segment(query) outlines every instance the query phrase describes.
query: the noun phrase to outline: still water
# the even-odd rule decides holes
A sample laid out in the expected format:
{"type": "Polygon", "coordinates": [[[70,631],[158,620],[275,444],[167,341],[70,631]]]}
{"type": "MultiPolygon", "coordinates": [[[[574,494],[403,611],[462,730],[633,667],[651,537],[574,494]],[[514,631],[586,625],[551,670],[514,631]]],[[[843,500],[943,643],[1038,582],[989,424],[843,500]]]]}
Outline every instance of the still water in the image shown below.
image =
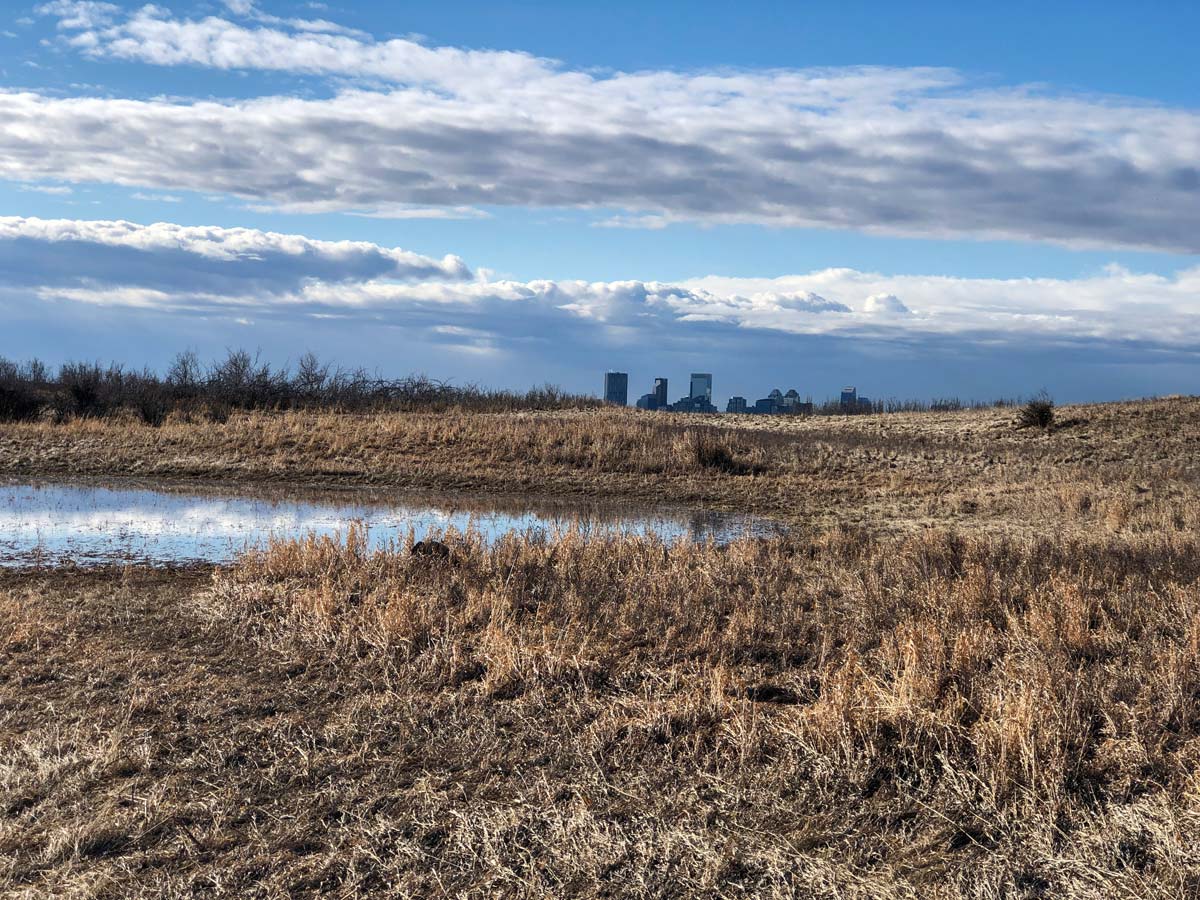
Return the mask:
{"type": "Polygon", "coordinates": [[[366,525],[373,547],[404,539],[411,528],[417,539],[441,530],[474,528],[490,541],[510,531],[554,533],[574,526],[586,532],[654,533],[670,543],[681,539],[726,541],[746,534],[761,535],[778,531],[778,526],[766,520],[695,510],[649,510],[591,504],[537,503],[530,500],[357,491],[248,493],[145,484],[0,483],[0,566],[21,567],[73,562],[84,566],[129,561],[157,563],[226,562],[246,548],[265,543],[268,538],[344,534],[353,521],[366,525]]]}

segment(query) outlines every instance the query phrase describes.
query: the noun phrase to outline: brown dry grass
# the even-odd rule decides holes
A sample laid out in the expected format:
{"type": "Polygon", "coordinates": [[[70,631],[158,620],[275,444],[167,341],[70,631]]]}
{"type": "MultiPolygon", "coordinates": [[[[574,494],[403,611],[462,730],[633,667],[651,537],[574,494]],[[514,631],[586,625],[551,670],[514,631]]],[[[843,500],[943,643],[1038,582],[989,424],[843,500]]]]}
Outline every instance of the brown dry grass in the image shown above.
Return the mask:
{"type": "Polygon", "coordinates": [[[799,896],[853,898],[1198,897],[1200,889],[1200,537],[1200,401],[1188,399],[1063,408],[1049,433],[1015,430],[1012,410],[807,420],[641,416],[628,412],[350,416],[296,414],[235,416],[223,425],[175,420],[158,429],[108,421],[0,428],[0,475],[85,474],[439,488],[710,504],[815,525],[789,538],[667,548],[650,539],[510,538],[489,549],[475,536],[451,536],[453,563],[364,551],[360,540],[284,542],[226,569],[69,571],[0,574],[0,895],[20,897],[285,896],[799,896]]]}
{"type": "Polygon", "coordinates": [[[455,560],[445,565],[397,552],[368,554],[359,540],[285,542],[214,572],[5,575],[0,609],[0,888],[15,896],[362,896],[1189,897],[1200,891],[1200,854],[1192,840],[1200,815],[1200,543],[1186,535],[1013,539],[932,532],[893,539],[841,529],[818,536],[667,548],[650,539],[508,539],[489,549],[476,537],[449,536],[455,560]]]}
{"type": "Polygon", "coordinates": [[[812,419],[654,415],[611,409],[578,412],[345,415],[288,413],[235,415],[223,424],[176,417],[160,428],[106,419],[0,427],[0,475],[129,475],[233,481],[386,486],[495,493],[524,493],[693,504],[767,514],[794,522],[827,525],[845,523],[876,529],[911,529],[933,524],[973,530],[1038,533],[1195,532],[1200,525],[1200,458],[1194,440],[1200,429],[1200,400],[1189,398],[1060,408],[1050,433],[1015,429],[1013,409],[812,419]]]}

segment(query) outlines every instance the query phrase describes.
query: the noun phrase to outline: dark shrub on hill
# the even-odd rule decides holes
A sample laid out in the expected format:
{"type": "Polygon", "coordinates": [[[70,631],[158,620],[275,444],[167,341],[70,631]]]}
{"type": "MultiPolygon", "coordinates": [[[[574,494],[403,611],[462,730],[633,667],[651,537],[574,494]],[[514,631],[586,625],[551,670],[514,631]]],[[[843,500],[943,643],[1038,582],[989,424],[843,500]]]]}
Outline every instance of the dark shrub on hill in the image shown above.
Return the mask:
{"type": "Polygon", "coordinates": [[[1039,428],[1047,430],[1054,424],[1054,402],[1047,392],[1043,391],[1023,405],[1018,415],[1017,425],[1021,428],[1039,428]]]}

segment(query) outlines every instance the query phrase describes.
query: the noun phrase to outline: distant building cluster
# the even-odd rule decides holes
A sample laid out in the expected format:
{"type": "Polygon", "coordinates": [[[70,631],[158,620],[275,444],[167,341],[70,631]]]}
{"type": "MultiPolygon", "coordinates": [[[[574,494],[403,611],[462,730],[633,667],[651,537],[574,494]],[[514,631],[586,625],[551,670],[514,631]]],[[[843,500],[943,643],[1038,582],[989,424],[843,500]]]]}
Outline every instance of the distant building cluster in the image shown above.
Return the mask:
{"type": "Polygon", "coordinates": [[[842,409],[849,412],[858,411],[870,411],[872,408],[872,401],[866,397],[858,395],[855,386],[844,387],[841,393],[840,401],[840,405],[842,409]]]}
{"type": "Polygon", "coordinates": [[[730,398],[725,412],[768,415],[789,414],[812,414],[814,405],[809,399],[801,400],[797,390],[789,389],[786,393],[774,388],[767,397],[756,400],[752,405],[744,397],[736,396],[730,398]]]}
{"type": "Polygon", "coordinates": [[[653,391],[640,397],[635,405],[640,409],[656,410],[660,409],[664,410],[671,409],[668,397],[668,378],[659,377],[654,380],[653,391]]]}
{"type": "MultiPolygon", "coordinates": [[[[688,394],[672,403],[668,396],[668,379],[664,377],[655,378],[652,391],[641,396],[636,402],[637,409],[713,413],[718,411],[712,400],[712,373],[691,373],[688,394]]],[[[795,388],[783,392],[776,388],[765,397],[750,403],[745,397],[733,396],[728,401],[725,412],[735,414],[784,415],[811,415],[816,410],[810,396],[802,400],[795,388]]],[[[628,405],[628,373],[609,371],[604,376],[604,397],[606,402],[618,405],[628,405]]],[[[842,388],[839,402],[834,411],[856,412],[871,411],[873,401],[858,395],[856,386],[842,388]]],[[[828,411],[834,405],[829,401],[821,410],[828,411]]]]}
{"type": "MultiPolygon", "coordinates": [[[[642,395],[636,405],[640,409],[694,412],[718,412],[712,401],[712,375],[708,373],[693,373],[690,379],[688,395],[671,404],[668,395],[668,378],[655,378],[652,392],[642,395]]],[[[611,371],[605,374],[604,387],[604,397],[606,402],[618,405],[628,405],[628,373],[611,371]]]]}
{"type": "Polygon", "coordinates": [[[683,412],[717,412],[716,407],[712,403],[712,375],[708,373],[691,373],[688,395],[671,404],[668,394],[668,379],[664,377],[655,378],[652,392],[642,395],[636,403],[638,408],[649,410],[665,410],[683,412]]]}

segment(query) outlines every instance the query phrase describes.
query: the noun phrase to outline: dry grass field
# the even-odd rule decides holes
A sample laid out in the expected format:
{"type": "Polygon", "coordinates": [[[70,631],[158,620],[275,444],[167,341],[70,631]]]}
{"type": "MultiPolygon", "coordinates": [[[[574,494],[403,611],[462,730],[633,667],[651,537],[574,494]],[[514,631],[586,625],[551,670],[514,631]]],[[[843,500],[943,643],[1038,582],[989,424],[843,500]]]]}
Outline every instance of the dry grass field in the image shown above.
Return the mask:
{"type": "Polygon", "coordinates": [[[0,472],[13,477],[78,473],[411,486],[693,502],[776,515],[800,525],[790,537],[668,547],[651,538],[509,537],[490,547],[477,535],[450,534],[451,560],[366,550],[362,539],[283,541],[223,568],[28,571],[0,573],[0,895],[17,897],[368,896],[984,898],[1200,897],[1200,513],[1196,513],[1200,400],[1170,400],[1061,409],[1051,432],[1013,429],[1013,410],[819,420],[697,419],[612,412],[378,417],[237,416],[222,424],[171,422],[158,429],[108,422],[7,426],[0,433],[0,472]]]}
{"type": "Polygon", "coordinates": [[[1200,399],[1187,398],[1061,408],[1051,431],[1014,428],[1015,410],[1004,408],[935,414],[800,418],[664,415],[609,409],[539,413],[237,414],[222,423],[174,417],[159,428],[120,418],[76,420],[63,424],[11,424],[0,427],[0,477],[114,475],[233,482],[379,486],[690,504],[771,515],[789,522],[820,525],[851,524],[874,530],[902,530],[933,525],[1007,532],[1191,532],[1200,527],[1200,399]]]}

